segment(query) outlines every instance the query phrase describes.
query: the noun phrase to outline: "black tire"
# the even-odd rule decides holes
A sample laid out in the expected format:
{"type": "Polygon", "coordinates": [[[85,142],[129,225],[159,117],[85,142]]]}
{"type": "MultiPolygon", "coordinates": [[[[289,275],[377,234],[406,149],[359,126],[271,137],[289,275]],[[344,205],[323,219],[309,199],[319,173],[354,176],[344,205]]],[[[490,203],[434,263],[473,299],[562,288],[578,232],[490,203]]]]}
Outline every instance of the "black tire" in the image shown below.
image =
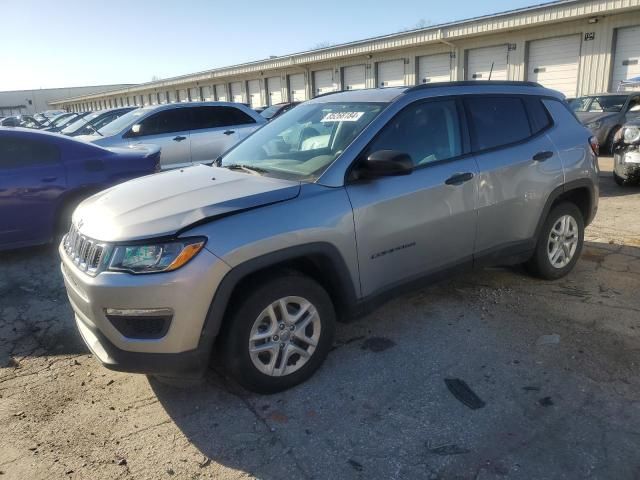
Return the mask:
{"type": "Polygon", "coordinates": [[[610,154],[611,155],[613,155],[614,145],[614,139],[616,134],[619,130],[622,127],[618,126],[614,126],[611,130],[608,136],[607,136],[605,148],[606,148],[606,152],[610,154]]]}
{"type": "Polygon", "coordinates": [[[272,277],[264,277],[232,307],[231,314],[225,327],[221,348],[222,360],[227,370],[236,381],[247,389],[257,393],[270,394],[288,389],[308,379],[323,363],[332,345],[335,328],[336,315],[333,304],[328,294],[317,282],[302,274],[288,272],[272,277]],[[260,371],[252,361],[249,351],[249,339],[254,323],[265,309],[274,302],[282,298],[291,296],[301,297],[309,301],[318,313],[320,321],[320,335],[315,349],[306,362],[297,370],[281,376],[271,376],[260,371]]]}
{"type": "Polygon", "coordinates": [[[562,202],[553,207],[547,217],[543,225],[539,234],[534,254],[530,260],[525,265],[530,273],[537,277],[549,280],[554,280],[566,276],[574,267],[580,256],[583,247],[584,237],[584,220],[581,211],[575,204],[568,202],[562,202]],[[568,264],[561,268],[557,268],[552,264],[548,253],[549,243],[549,239],[552,229],[559,219],[566,215],[571,215],[575,220],[577,225],[578,235],[578,242],[573,256],[568,264]]]}
{"type": "Polygon", "coordinates": [[[625,179],[624,179],[616,174],[617,173],[613,172],[613,178],[615,182],[618,186],[625,186],[626,184],[625,179]]]}

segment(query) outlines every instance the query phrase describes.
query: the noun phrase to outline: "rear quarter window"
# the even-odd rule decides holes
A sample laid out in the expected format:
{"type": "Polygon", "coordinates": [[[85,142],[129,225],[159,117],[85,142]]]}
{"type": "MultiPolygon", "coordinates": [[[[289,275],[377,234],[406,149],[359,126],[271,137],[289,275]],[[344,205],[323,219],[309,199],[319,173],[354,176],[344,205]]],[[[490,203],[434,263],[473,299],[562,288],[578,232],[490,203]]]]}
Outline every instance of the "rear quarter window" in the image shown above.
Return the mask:
{"type": "Polygon", "coordinates": [[[526,108],[522,99],[518,97],[498,96],[466,97],[464,101],[469,123],[473,150],[477,151],[490,149],[518,142],[530,137],[532,133],[526,108]]]}

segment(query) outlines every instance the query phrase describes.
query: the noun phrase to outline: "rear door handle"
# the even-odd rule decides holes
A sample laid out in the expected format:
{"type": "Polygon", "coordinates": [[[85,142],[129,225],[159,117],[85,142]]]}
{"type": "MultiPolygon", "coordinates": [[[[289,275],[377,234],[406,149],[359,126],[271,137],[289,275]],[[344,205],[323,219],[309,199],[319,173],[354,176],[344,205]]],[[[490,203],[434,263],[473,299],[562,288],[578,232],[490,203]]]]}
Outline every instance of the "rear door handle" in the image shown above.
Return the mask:
{"type": "Polygon", "coordinates": [[[541,162],[546,160],[552,157],[554,152],[548,151],[537,152],[533,157],[533,160],[541,162]]]}
{"type": "Polygon", "coordinates": [[[448,178],[445,182],[445,184],[450,185],[460,185],[472,179],[475,175],[471,172],[466,172],[462,173],[457,173],[448,178]]]}
{"type": "Polygon", "coordinates": [[[186,139],[186,137],[184,136],[177,136],[172,139],[175,140],[173,141],[180,142],[186,139]]]}
{"type": "Polygon", "coordinates": [[[235,131],[233,130],[229,130],[222,132],[226,135],[230,135],[235,133],[235,131]]]}

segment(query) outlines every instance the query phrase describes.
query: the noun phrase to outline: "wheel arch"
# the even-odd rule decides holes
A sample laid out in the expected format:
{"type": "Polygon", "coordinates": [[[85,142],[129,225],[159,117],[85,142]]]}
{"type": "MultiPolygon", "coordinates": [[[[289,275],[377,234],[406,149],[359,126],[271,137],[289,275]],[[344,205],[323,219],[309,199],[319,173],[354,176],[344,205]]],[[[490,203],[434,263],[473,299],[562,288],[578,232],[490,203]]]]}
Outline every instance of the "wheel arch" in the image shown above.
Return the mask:
{"type": "Polygon", "coordinates": [[[588,179],[577,179],[559,187],[552,191],[547,200],[537,225],[534,239],[538,237],[541,229],[549,213],[554,206],[564,201],[569,201],[575,204],[580,210],[583,216],[585,227],[591,223],[595,214],[593,206],[595,205],[595,189],[593,183],[588,179]]]}
{"type": "Polygon", "coordinates": [[[326,290],[333,302],[338,315],[348,313],[357,301],[357,288],[353,281],[347,264],[337,248],[331,244],[319,242],[279,250],[247,261],[231,269],[224,277],[214,294],[203,328],[198,348],[211,349],[223,328],[235,301],[245,289],[277,272],[295,271],[307,275],[316,281],[326,290]]]}

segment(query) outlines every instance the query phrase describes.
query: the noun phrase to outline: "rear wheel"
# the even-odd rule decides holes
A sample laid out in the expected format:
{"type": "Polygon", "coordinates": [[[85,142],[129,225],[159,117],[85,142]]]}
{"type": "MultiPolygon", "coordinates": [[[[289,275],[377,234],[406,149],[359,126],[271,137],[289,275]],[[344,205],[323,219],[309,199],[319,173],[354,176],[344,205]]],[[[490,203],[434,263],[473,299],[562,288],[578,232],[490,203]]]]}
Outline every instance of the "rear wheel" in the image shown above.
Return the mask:
{"type": "Polygon", "coordinates": [[[615,136],[621,127],[620,126],[616,126],[611,129],[611,130],[607,138],[606,143],[606,149],[609,154],[613,155],[613,153],[615,142],[615,136]]]}
{"type": "Polygon", "coordinates": [[[557,279],[566,275],[572,270],[580,255],[583,246],[584,236],[584,220],[579,208],[573,203],[565,202],[559,204],[552,208],[540,232],[534,254],[527,264],[529,271],[540,278],[549,279],[557,279]]]}
{"type": "Polygon", "coordinates": [[[290,388],[306,380],[318,369],[325,359],[332,344],[335,326],[335,312],[330,297],[318,283],[306,276],[298,274],[284,274],[268,280],[256,288],[235,306],[223,342],[222,350],[224,364],[235,379],[247,389],[260,393],[273,393],[290,388]]]}

